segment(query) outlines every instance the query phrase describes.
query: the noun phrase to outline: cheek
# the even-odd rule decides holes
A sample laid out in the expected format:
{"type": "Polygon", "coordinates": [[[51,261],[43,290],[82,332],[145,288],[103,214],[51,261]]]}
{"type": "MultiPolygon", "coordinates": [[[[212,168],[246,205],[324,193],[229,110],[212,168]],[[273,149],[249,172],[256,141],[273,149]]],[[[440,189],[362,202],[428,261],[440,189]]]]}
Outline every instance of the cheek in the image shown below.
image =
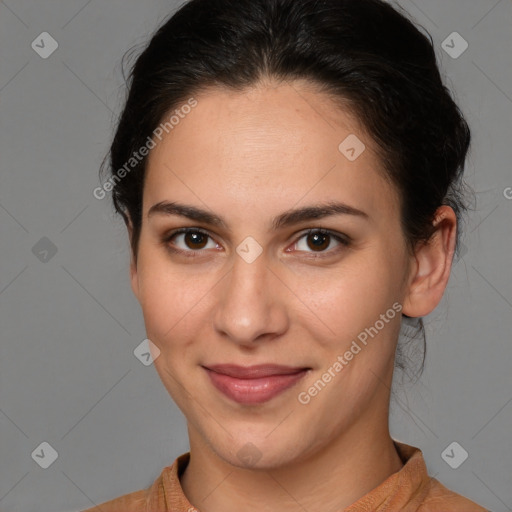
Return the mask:
{"type": "Polygon", "coordinates": [[[301,299],[321,322],[323,332],[343,339],[357,335],[360,330],[375,322],[392,304],[396,299],[393,283],[393,276],[385,258],[379,258],[369,252],[365,254],[355,254],[340,265],[339,270],[326,273],[325,270],[315,276],[307,277],[296,277],[301,299]]]}
{"type": "Polygon", "coordinates": [[[139,261],[139,293],[147,336],[161,351],[160,363],[179,372],[179,363],[190,358],[195,359],[194,348],[201,339],[211,336],[211,332],[205,332],[205,326],[210,324],[205,321],[211,313],[212,303],[215,299],[216,286],[219,276],[212,272],[193,272],[184,267],[170,264],[166,257],[156,252],[146,251],[139,261]]]}
{"type": "Polygon", "coordinates": [[[343,359],[343,368],[333,380],[328,393],[320,400],[350,403],[353,408],[360,401],[364,402],[381,385],[378,376],[383,379],[391,364],[400,327],[401,314],[392,307],[398,308],[397,277],[393,269],[396,264],[389,261],[389,256],[375,248],[355,257],[336,273],[332,273],[329,281],[324,282],[322,287],[309,287],[311,309],[315,311],[322,322],[315,321],[315,325],[319,325],[323,336],[311,329],[311,324],[306,319],[301,326],[306,330],[310,330],[310,335],[322,348],[321,364],[322,372],[334,367],[340,355],[343,359]]]}
{"type": "Polygon", "coordinates": [[[196,302],[195,293],[196,289],[193,284],[188,283],[184,276],[171,271],[171,267],[160,254],[155,251],[147,250],[141,250],[138,265],[138,275],[139,297],[144,317],[148,337],[159,346],[167,344],[169,340],[175,337],[175,332],[180,329],[182,322],[186,320],[187,314],[196,302]]]}

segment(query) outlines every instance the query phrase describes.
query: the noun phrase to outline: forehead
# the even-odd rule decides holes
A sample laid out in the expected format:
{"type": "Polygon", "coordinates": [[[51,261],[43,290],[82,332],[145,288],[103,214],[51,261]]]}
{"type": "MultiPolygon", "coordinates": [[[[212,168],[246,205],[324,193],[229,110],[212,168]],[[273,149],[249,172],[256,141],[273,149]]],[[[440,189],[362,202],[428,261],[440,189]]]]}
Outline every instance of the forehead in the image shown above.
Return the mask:
{"type": "Polygon", "coordinates": [[[229,204],[233,208],[242,208],[264,198],[265,209],[271,204],[284,210],[300,201],[329,200],[364,201],[365,209],[376,212],[395,207],[396,193],[382,176],[382,166],[374,150],[374,143],[352,114],[336,105],[328,96],[301,82],[276,85],[262,85],[236,92],[220,88],[208,89],[194,96],[197,103],[162,139],[150,153],[146,174],[143,206],[146,211],[155,202],[186,197],[190,201],[220,206],[229,204]]]}

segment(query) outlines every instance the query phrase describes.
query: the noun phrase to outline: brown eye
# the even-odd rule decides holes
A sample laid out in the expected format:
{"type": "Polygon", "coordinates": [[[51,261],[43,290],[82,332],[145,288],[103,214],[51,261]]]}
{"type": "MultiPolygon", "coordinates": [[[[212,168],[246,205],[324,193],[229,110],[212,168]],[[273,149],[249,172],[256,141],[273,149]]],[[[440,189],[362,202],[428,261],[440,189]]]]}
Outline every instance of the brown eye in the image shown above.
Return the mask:
{"type": "Polygon", "coordinates": [[[185,243],[189,248],[194,249],[203,249],[207,242],[208,236],[200,232],[195,232],[191,231],[184,234],[184,239],[185,243]]]}
{"type": "Polygon", "coordinates": [[[296,249],[308,253],[326,253],[337,252],[336,246],[349,246],[349,240],[345,239],[343,236],[337,235],[326,230],[318,229],[311,229],[300,237],[296,244],[296,249]],[[336,243],[334,250],[327,250],[331,245],[334,240],[336,243]],[[301,243],[304,238],[305,243],[301,243]]]}
{"type": "Polygon", "coordinates": [[[326,234],[322,234],[317,232],[318,233],[308,234],[307,237],[308,243],[308,247],[309,247],[315,250],[322,250],[328,247],[330,239],[330,235],[326,234]]]}
{"type": "Polygon", "coordinates": [[[211,238],[209,234],[197,228],[184,228],[171,233],[163,239],[168,248],[176,252],[185,253],[201,252],[202,249],[208,248],[207,245],[210,240],[213,246],[210,248],[216,248],[217,246],[211,238]],[[181,242],[181,248],[180,245],[180,240],[181,242]]]}

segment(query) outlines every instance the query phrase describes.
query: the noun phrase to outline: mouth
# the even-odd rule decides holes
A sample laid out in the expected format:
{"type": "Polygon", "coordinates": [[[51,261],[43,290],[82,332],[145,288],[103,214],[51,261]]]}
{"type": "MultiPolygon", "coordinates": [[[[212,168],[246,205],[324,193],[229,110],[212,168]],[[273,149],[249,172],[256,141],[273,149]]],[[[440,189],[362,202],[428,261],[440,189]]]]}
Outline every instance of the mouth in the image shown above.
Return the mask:
{"type": "Polygon", "coordinates": [[[271,364],[265,364],[248,367],[227,364],[203,366],[215,388],[232,400],[241,404],[260,404],[268,401],[276,397],[302,380],[312,368],[283,366],[271,364]]]}

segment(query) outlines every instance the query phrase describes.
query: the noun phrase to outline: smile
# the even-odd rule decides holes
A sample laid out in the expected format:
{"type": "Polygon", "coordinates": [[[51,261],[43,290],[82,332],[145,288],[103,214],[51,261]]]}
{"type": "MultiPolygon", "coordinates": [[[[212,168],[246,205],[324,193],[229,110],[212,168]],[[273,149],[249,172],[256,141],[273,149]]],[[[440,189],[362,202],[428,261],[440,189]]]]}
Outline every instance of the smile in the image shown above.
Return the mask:
{"type": "Polygon", "coordinates": [[[214,387],[235,402],[242,404],[260,404],[266,402],[279,395],[299,382],[308,372],[310,368],[295,368],[272,365],[262,365],[250,367],[243,367],[232,365],[218,365],[214,366],[204,367],[214,387]]]}

